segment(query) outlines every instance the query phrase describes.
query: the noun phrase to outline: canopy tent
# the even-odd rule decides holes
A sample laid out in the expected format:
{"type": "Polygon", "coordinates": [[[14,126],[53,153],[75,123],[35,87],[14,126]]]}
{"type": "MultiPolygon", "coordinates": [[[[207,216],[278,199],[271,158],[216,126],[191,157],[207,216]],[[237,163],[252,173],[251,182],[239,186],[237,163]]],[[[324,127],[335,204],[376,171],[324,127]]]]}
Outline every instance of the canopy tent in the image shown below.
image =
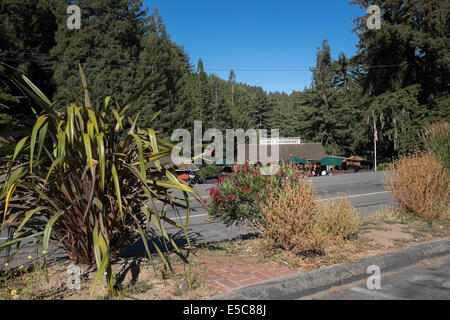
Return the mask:
{"type": "Polygon", "coordinates": [[[284,162],[288,162],[296,164],[304,164],[304,165],[308,164],[308,161],[305,159],[294,157],[291,158],[289,159],[290,158],[284,159],[284,162]]]}
{"type": "Polygon", "coordinates": [[[343,164],[343,159],[331,157],[325,157],[318,161],[320,164],[328,166],[339,166],[343,164]]]}

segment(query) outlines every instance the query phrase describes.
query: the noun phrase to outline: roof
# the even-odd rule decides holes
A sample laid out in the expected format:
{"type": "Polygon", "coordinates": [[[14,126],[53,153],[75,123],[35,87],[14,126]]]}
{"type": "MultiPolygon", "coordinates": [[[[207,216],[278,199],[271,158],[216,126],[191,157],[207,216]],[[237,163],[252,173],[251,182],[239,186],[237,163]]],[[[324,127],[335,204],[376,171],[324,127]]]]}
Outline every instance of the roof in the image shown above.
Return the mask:
{"type": "Polygon", "coordinates": [[[358,156],[353,156],[349,158],[352,161],[357,162],[368,161],[368,160],[362,157],[358,156]]]}
{"type": "MultiPolygon", "coordinates": [[[[278,159],[281,160],[294,157],[317,161],[327,156],[321,143],[304,143],[302,144],[282,144],[278,145],[279,149],[279,155],[278,159]]],[[[254,148],[256,146],[258,153],[258,161],[259,159],[259,151],[260,145],[238,145],[238,151],[242,152],[243,147],[245,151],[245,160],[249,161],[254,159],[249,159],[249,150],[250,146],[254,148]]],[[[262,147],[266,147],[268,151],[267,151],[269,158],[272,154],[272,148],[277,147],[272,145],[265,145],[262,147]]]]}

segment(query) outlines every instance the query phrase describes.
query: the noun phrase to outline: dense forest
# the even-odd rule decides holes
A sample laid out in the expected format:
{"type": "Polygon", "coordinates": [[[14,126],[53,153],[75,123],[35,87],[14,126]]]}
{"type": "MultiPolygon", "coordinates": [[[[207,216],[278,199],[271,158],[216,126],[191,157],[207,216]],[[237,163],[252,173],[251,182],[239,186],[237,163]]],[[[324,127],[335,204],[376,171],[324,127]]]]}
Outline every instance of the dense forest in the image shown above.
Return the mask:
{"type": "Polygon", "coordinates": [[[347,156],[356,154],[371,158],[373,146],[373,124],[377,125],[379,136],[379,161],[386,161],[417,148],[419,143],[418,135],[425,124],[450,118],[449,72],[449,0],[410,1],[406,0],[357,0],[350,3],[365,8],[372,4],[380,5],[382,15],[382,30],[367,30],[364,16],[356,19],[354,32],[360,37],[356,54],[350,58],[341,53],[336,59],[331,56],[331,49],[326,39],[317,51],[316,65],[311,68],[312,80],[310,87],[290,94],[267,92],[262,88],[236,82],[236,73],[231,69],[228,79],[222,79],[214,74],[206,74],[202,60],[192,62],[182,45],[173,42],[157,9],[151,12],[143,8],[141,0],[93,0],[89,1],[33,0],[2,0],[0,4],[0,129],[3,136],[26,129],[32,119],[29,99],[11,80],[19,71],[23,72],[51,98],[79,92],[81,86],[77,65],[82,63],[93,97],[99,99],[112,94],[120,103],[150,79],[156,79],[131,111],[131,116],[140,113],[141,125],[155,128],[162,136],[169,137],[174,129],[181,128],[193,129],[193,121],[203,120],[203,127],[224,129],[251,128],[280,129],[280,135],[288,137],[300,137],[309,142],[322,142],[329,154],[347,156]],[[69,30],[66,25],[68,3],[80,5],[82,15],[82,30],[69,30]]]}

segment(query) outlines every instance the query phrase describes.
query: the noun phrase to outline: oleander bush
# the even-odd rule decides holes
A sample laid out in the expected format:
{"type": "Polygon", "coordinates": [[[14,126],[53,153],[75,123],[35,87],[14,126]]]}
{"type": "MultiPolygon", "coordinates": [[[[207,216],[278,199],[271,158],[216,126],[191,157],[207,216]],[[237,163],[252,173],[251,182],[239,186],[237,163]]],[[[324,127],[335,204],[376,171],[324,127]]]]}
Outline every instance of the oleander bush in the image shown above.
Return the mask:
{"type": "Polygon", "coordinates": [[[395,170],[384,177],[384,184],[386,188],[391,194],[400,208],[401,212],[418,216],[427,220],[431,223],[435,220],[439,219],[445,215],[448,210],[450,202],[450,176],[449,172],[437,157],[433,154],[426,152],[416,152],[410,155],[403,156],[396,160],[393,165],[395,170]]]}
{"type": "Polygon", "coordinates": [[[9,250],[13,246],[20,246],[24,240],[34,239],[42,243],[42,252],[46,253],[51,240],[57,241],[65,250],[74,262],[96,264],[98,272],[92,290],[99,279],[105,274],[111,292],[115,291],[111,266],[111,262],[124,247],[140,238],[144,243],[149,260],[151,258],[150,247],[154,247],[165,263],[166,267],[170,267],[162,251],[152,239],[157,229],[180,254],[180,250],[164,229],[162,221],[166,221],[186,233],[188,226],[179,224],[164,216],[168,207],[187,208],[189,213],[189,194],[195,194],[194,190],[176,178],[172,170],[161,167],[160,158],[171,154],[173,145],[156,137],[154,129],[137,127],[138,116],[133,119],[127,117],[127,111],[152,82],[151,80],[122,106],[112,97],[106,97],[103,101],[91,102],[88,87],[80,65],[80,73],[83,86],[84,100],[80,100],[77,95],[52,102],[24,76],[15,80],[43,111],[36,114],[35,124],[30,134],[19,141],[12,152],[5,157],[6,168],[0,178],[3,187],[0,191],[0,206],[2,210],[2,222],[0,231],[8,230],[8,239],[0,244],[0,250],[9,250]],[[171,195],[172,190],[181,190],[185,197],[180,200],[171,195]],[[166,204],[157,206],[156,201],[166,204]]]}
{"type": "Polygon", "coordinates": [[[231,225],[237,223],[244,223],[261,232],[261,226],[265,224],[265,220],[261,212],[260,204],[265,200],[268,193],[272,190],[279,190],[279,186],[288,181],[295,183],[302,184],[301,174],[292,164],[284,164],[277,169],[276,174],[265,176],[266,171],[253,165],[246,164],[234,166],[232,175],[220,178],[216,180],[214,186],[209,190],[210,196],[208,207],[209,214],[212,219],[222,221],[227,225],[231,225]]]}

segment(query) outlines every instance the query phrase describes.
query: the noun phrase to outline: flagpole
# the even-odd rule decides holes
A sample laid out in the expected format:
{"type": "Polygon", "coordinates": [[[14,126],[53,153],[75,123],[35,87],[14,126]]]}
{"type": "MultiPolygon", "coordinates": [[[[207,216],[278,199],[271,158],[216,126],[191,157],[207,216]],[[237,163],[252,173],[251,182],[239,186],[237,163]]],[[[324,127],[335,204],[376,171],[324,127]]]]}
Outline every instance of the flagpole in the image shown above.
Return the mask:
{"type": "Polygon", "coordinates": [[[375,172],[377,172],[377,147],[378,133],[376,128],[376,124],[374,122],[374,160],[375,168],[375,172]]]}

